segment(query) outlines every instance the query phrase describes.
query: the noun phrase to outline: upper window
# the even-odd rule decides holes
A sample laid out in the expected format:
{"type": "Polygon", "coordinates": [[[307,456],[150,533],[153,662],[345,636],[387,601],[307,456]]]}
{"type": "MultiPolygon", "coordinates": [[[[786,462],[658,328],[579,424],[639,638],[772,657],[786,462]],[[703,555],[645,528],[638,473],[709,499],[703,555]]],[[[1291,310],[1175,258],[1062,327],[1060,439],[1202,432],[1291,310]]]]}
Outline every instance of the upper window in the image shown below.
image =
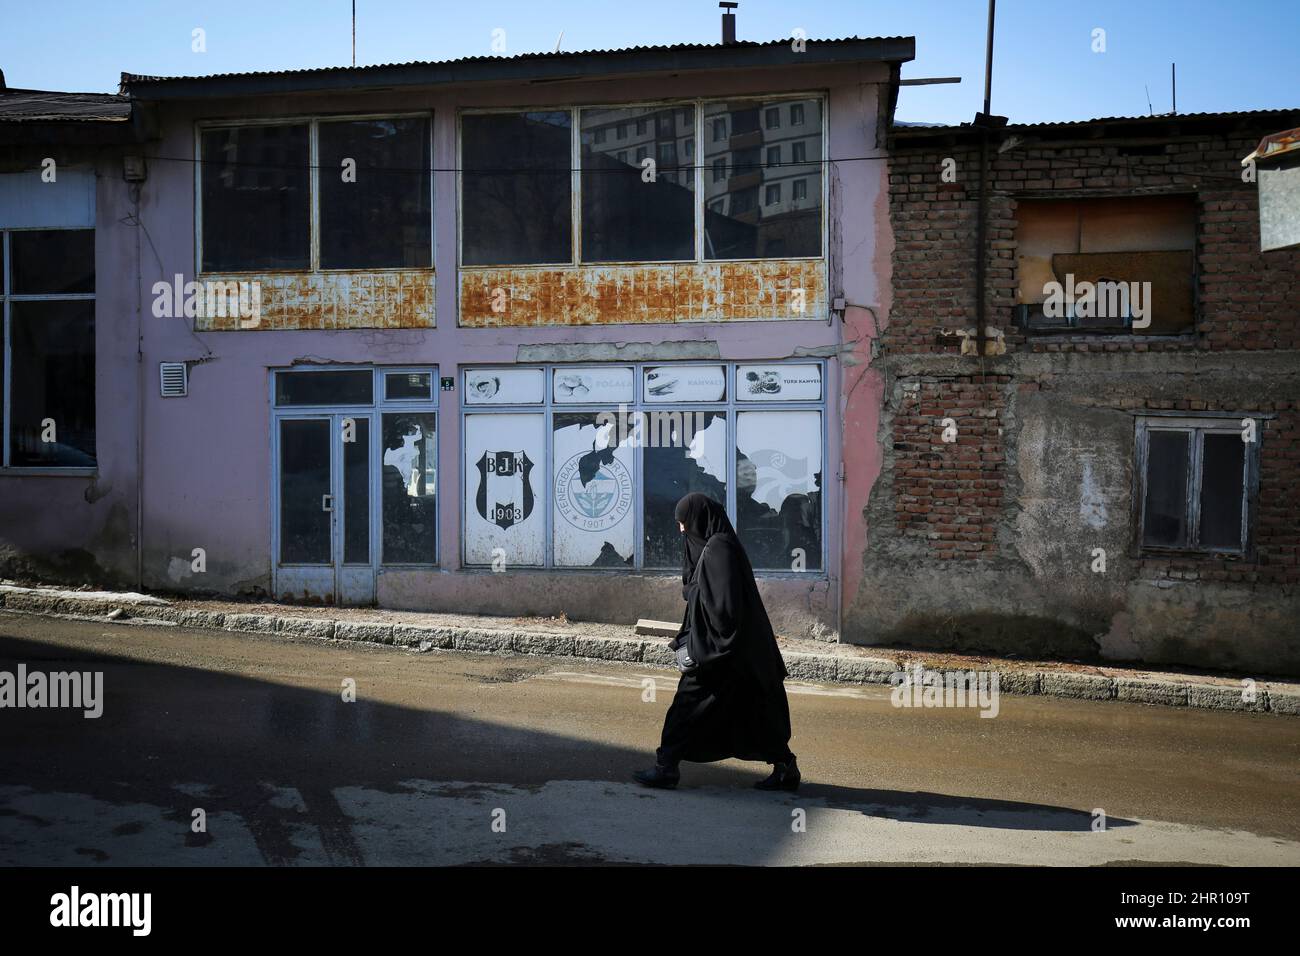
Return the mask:
{"type": "Polygon", "coordinates": [[[780,146],[789,135],[770,123],[772,109],[781,110],[772,102],[744,101],[705,104],[705,114],[715,120],[724,117],[733,134],[723,151],[715,150],[709,154],[733,171],[731,176],[705,185],[706,202],[727,193],[732,196],[726,215],[710,211],[705,215],[704,257],[710,259],[789,258],[822,256],[821,165],[821,100],[813,98],[790,104],[791,125],[804,124],[806,114],[814,116],[815,137],[804,130],[799,141],[791,143],[790,163],[773,163],[772,152],[784,153],[780,146]],[[785,194],[780,184],[800,178],[813,183],[799,207],[759,201],[760,189],[764,198],[785,194]]]}
{"type": "Polygon", "coordinates": [[[467,114],[461,117],[462,165],[461,206],[462,263],[466,265],[495,265],[565,263],[572,262],[571,159],[572,116],[569,111],[555,112],[467,114]]]}
{"type": "Polygon", "coordinates": [[[1018,204],[1016,237],[1019,284],[1017,295],[1021,325],[1038,332],[1091,332],[1151,335],[1176,334],[1193,330],[1195,314],[1195,205],[1192,196],[1145,196],[1137,197],[1067,200],[1022,199],[1018,204]]]}
{"type": "Polygon", "coordinates": [[[823,255],[821,98],[808,98],[797,101],[748,99],[658,106],[596,107],[545,112],[467,113],[461,117],[461,264],[466,266],[679,261],[772,258],[815,258],[823,255]],[[799,106],[800,141],[791,145],[795,163],[785,163],[780,130],[785,106],[799,106]],[[779,201],[792,195],[795,178],[804,181],[798,206],[779,201]],[[696,159],[696,139],[707,145],[696,159]],[[622,143],[631,132],[636,142],[622,143]]]}
{"type": "Polygon", "coordinates": [[[93,467],[96,463],[95,375],[94,229],[16,230],[0,233],[4,253],[0,268],[0,393],[4,441],[0,463],[13,467],[93,467]]]}
{"type": "Polygon", "coordinates": [[[694,258],[694,170],[677,167],[678,144],[687,137],[673,135],[673,109],[633,108],[625,109],[581,109],[581,210],[582,214],[581,259],[586,262],[687,260],[694,258]],[[657,167],[652,182],[644,181],[642,161],[652,156],[648,146],[637,147],[637,165],[627,165],[594,142],[594,131],[611,122],[635,122],[638,134],[651,129],[666,131],[667,136],[657,141],[655,155],[657,167]]]}
{"type": "Polygon", "coordinates": [[[430,119],[426,116],[371,119],[315,120],[200,128],[201,272],[294,271],[332,269],[431,268],[432,258],[430,119]],[[313,141],[318,155],[317,185],[313,191],[311,161],[313,141]]]}
{"type": "Polygon", "coordinates": [[[1143,548],[1204,552],[1243,553],[1247,550],[1262,423],[1254,419],[1244,426],[1241,419],[1182,419],[1151,417],[1138,421],[1137,446],[1141,481],[1139,539],[1143,548]]]}

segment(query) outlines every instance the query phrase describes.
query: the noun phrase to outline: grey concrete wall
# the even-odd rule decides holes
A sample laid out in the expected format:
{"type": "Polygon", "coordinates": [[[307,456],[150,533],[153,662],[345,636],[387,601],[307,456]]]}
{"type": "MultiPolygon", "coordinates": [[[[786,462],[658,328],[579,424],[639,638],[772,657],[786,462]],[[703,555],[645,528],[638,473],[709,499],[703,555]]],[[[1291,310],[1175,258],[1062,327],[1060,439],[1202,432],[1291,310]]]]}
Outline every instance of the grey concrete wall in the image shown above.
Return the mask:
{"type": "MultiPolygon", "coordinates": [[[[924,539],[899,533],[894,521],[893,420],[905,382],[971,372],[967,359],[939,356],[898,357],[889,361],[887,404],[879,436],[886,460],[866,513],[872,536],[864,560],[864,584],[845,616],[843,639],[860,645],[897,643],[1005,653],[1191,665],[1280,674],[1300,674],[1300,598],[1294,585],[1259,579],[1250,562],[1241,562],[1243,581],[1218,580],[1221,563],[1207,561],[1205,569],[1169,572],[1134,548],[1134,457],[1136,412],[1193,396],[1212,408],[1267,409],[1292,402],[1300,390],[1300,362],[1294,352],[1242,354],[1031,355],[987,360],[987,372],[1013,376],[1003,390],[1006,476],[994,559],[939,561],[924,539]],[[1106,572],[1093,572],[1094,548],[1106,550],[1106,572]],[[1018,382],[1043,382],[1042,391],[1019,391],[1018,382]]],[[[1285,440],[1275,421],[1263,429],[1261,452],[1285,440]]],[[[1264,470],[1262,492],[1277,497],[1279,476],[1264,470]]]]}

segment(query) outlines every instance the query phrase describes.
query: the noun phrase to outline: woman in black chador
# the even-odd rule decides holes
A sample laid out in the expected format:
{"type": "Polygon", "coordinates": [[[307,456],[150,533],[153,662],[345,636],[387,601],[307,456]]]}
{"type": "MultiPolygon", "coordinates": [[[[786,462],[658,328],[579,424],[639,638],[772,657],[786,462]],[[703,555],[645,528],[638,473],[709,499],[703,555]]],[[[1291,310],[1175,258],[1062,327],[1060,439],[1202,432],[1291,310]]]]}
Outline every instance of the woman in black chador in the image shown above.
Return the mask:
{"type": "Polygon", "coordinates": [[[674,514],[684,534],[683,593],[687,606],[681,631],[671,644],[682,676],[666,718],[654,769],[634,773],[635,780],[650,787],[674,788],[679,780],[679,761],[708,762],[731,758],[773,763],[773,773],[755,786],[764,790],[796,790],[801,779],[795,756],[788,748],[791,731],[788,703],[783,685],[787,672],[754,578],[751,564],[722,506],[704,494],[692,493],[679,500],[674,514]]]}

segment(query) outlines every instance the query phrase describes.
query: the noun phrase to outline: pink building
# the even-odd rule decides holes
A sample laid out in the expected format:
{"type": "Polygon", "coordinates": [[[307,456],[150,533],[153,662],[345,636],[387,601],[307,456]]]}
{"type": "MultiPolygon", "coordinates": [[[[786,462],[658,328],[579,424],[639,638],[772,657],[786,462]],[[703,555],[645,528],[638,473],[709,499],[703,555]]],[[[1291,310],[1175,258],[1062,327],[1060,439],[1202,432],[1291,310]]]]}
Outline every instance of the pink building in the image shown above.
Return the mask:
{"type": "Polygon", "coordinates": [[[604,622],[677,616],[681,552],[671,507],[688,490],[724,501],[753,560],[779,630],[834,639],[862,584],[866,499],[881,465],[877,433],[884,381],[869,365],[889,304],[890,240],[884,143],[911,37],[659,47],[320,70],[174,78],[123,76],[123,98],[104,98],[92,123],[46,109],[41,134],[9,93],[0,98],[0,226],[5,238],[5,453],[0,465],[0,573],[122,584],[159,590],[505,614],[558,614],[604,622]],[[56,160],[58,180],[42,182],[45,158],[56,160]]]}

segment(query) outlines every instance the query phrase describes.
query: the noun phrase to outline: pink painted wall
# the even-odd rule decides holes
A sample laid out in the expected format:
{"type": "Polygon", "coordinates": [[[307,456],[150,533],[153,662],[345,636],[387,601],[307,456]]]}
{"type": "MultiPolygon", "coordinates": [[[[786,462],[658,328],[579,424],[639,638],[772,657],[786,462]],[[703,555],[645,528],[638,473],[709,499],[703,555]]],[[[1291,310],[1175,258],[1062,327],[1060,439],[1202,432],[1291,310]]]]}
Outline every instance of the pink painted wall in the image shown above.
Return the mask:
{"type": "MultiPolygon", "coordinates": [[[[437,328],[417,331],[259,331],[195,333],[185,318],[155,318],[150,311],[153,282],[194,275],[194,121],[208,118],[427,110],[434,112],[434,166],[444,170],[456,166],[456,111],[464,107],[596,104],[690,97],[814,91],[828,92],[828,152],[833,157],[877,157],[878,92],[889,80],[886,66],[864,65],[544,85],[166,104],[160,111],[162,140],[149,146],[149,174],[139,212],[148,236],[137,273],[134,229],[112,224],[129,210],[120,184],[102,189],[100,294],[121,316],[120,336],[133,331],[137,283],[143,310],[144,535],[143,568],[146,587],[251,592],[270,588],[270,416],[267,369],[303,361],[378,364],[438,364],[442,375],[456,374],[458,364],[513,362],[522,344],[716,341],[722,360],[775,359],[810,353],[829,357],[826,488],[830,563],[826,577],[764,582],[772,600],[782,603],[791,628],[838,626],[842,592],[850,597],[860,585],[864,503],[881,462],[875,438],[882,383],[868,368],[874,326],[866,305],[883,318],[888,284],[888,235],[885,164],[877,159],[845,161],[831,167],[829,297],[849,300],[843,320],[464,330],[456,327],[456,181],[451,171],[434,174],[437,328]],[[189,397],[165,400],[158,395],[157,368],[161,361],[192,361],[189,397]],[[188,556],[196,546],[207,550],[208,573],[191,576],[188,556]]],[[[378,588],[380,602],[396,606],[450,606],[474,593],[484,572],[458,572],[460,506],[458,393],[443,393],[439,422],[441,571],[381,573],[378,588]]],[[[101,473],[133,499],[134,433],[134,335],[114,338],[101,364],[101,473]]],[[[511,592],[518,607],[541,612],[560,593],[590,616],[635,616],[639,609],[605,599],[605,586],[583,572],[516,572],[511,592]],[[589,582],[591,599],[584,602],[576,582],[589,582]]],[[[659,594],[669,579],[648,575],[645,595],[659,594]]],[[[38,491],[23,485],[18,496],[29,503],[38,491]]],[[[57,478],[78,494],[83,484],[57,478]]],[[[67,534],[69,522],[49,537],[67,534]]]]}

